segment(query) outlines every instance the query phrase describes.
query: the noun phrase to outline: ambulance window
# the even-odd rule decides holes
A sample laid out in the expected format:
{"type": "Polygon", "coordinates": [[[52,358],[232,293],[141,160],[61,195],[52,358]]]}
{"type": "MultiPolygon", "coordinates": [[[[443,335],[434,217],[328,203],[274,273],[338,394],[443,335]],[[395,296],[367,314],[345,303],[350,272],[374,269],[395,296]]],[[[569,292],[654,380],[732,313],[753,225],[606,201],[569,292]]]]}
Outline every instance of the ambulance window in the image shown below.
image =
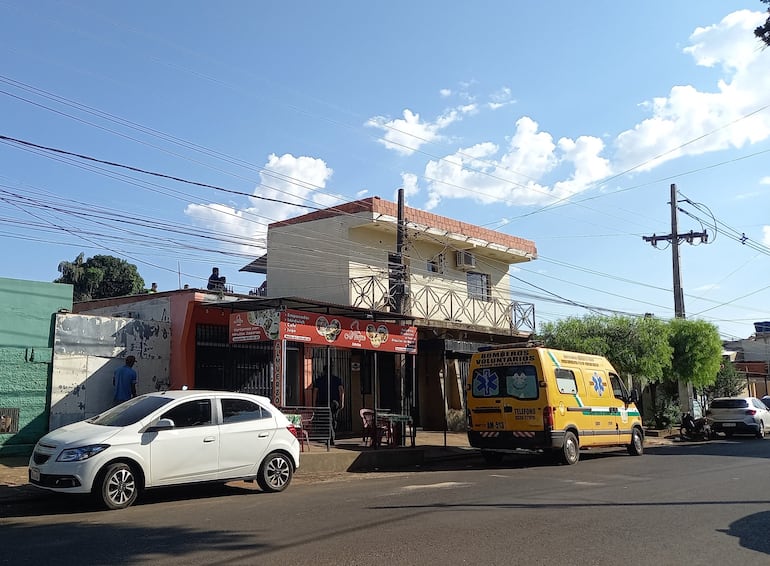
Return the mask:
{"type": "Polygon", "coordinates": [[[499,377],[500,373],[504,368],[485,368],[474,370],[472,377],[472,393],[473,397],[487,398],[500,396],[500,381],[499,377]]]}
{"type": "Polygon", "coordinates": [[[619,399],[624,399],[628,398],[628,393],[626,387],[617,375],[610,373],[610,382],[612,386],[614,398],[615,397],[619,399]]]}
{"type": "Polygon", "coordinates": [[[577,388],[576,381],[574,373],[570,370],[563,369],[558,367],[555,371],[557,386],[560,392],[564,394],[577,394],[577,388]]]}
{"type": "Polygon", "coordinates": [[[506,389],[507,395],[519,399],[538,399],[538,393],[537,373],[535,367],[531,365],[519,365],[517,366],[509,366],[505,371],[506,389]]]}

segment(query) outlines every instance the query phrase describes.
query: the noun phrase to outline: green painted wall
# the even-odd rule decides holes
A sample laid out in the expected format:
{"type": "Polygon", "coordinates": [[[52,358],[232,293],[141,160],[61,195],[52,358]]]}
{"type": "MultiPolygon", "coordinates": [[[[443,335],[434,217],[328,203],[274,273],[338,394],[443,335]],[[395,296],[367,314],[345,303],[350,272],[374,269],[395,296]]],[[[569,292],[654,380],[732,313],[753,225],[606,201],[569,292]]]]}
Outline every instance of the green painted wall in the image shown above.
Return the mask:
{"type": "Polygon", "coordinates": [[[61,309],[72,310],[73,287],[69,285],[0,278],[0,408],[19,409],[18,433],[0,433],[0,456],[29,454],[38,439],[47,432],[50,401],[50,392],[54,315],[61,309]]]}

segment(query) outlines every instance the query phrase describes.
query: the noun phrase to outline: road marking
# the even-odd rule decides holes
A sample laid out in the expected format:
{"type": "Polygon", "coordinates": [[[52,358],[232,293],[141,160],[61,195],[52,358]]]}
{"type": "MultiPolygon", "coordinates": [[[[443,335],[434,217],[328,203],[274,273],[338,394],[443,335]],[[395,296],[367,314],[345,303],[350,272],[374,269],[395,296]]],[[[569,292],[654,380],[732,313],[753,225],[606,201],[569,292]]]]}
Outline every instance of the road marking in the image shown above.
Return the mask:
{"type": "Polygon", "coordinates": [[[401,490],[408,490],[410,491],[428,489],[442,489],[460,487],[464,487],[472,484],[461,482],[441,482],[441,483],[421,485],[404,486],[401,490]]]}

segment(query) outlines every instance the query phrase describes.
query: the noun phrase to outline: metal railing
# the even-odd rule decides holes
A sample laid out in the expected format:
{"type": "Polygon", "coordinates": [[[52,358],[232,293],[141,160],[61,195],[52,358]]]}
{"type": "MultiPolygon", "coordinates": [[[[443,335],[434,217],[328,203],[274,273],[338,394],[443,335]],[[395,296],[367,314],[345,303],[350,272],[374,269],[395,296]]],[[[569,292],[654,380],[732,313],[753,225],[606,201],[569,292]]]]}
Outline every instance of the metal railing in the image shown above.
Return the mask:
{"type": "Polygon", "coordinates": [[[307,450],[310,450],[309,442],[317,442],[325,445],[328,452],[333,436],[331,412],[330,407],[290,406],[278,407],[295,426],[303,451],[305,450],[304,442],[307,442],[307,450]]]}
{"type": "MultiPolygon", "coordinates": [[[[428,286],[421,286],[412,294],[408,294],[405,313],[428,320],[454,322],[496,328],[512,334],[535,332],[535,319],[534,304],[515,301],[505,301],[493,298],[484,299],[471,297],[454,289],[438,289],[428,286]]],[[[387,280],[374,276],[350,278],[351,306],[394,312],[395,299],[390,292],[387,280]]]]}

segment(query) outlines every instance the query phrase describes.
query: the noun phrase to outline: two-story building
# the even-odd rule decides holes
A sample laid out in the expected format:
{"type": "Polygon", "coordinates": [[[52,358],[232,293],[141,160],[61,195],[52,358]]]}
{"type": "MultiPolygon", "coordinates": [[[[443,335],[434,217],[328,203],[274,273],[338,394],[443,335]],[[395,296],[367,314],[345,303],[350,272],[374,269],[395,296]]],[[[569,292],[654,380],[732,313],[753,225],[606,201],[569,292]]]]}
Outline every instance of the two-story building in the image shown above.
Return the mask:
{"type": "MultiPolygon", "coordinates": [[[[374,196],[270,224],[267,236],[267,253],[241,269],[267,276],[260,293],[269,297],[295,297],[380,312],[403,313],[418,328],[419,346],[413,370],[407,360],[378,361],[381,375],[394,377],[380,380],[379,398],[394,402],[408,397],[421,424],[427,428],[442,429],[447,411],[464,411],[463,387],[469,355],[481,345],[527,340],[535,330],[534,305],[512,299],[509,272],[510,266],[537,258],[535,242],[405,206],[400,216],[398,204],[374,196]],[[399,228],[404,236],[399,243],[399,228]]],[[[367,389],[351,379],[349,368],[360,364],[337,351],[336,369],[354,396],[367,389]]]]}

